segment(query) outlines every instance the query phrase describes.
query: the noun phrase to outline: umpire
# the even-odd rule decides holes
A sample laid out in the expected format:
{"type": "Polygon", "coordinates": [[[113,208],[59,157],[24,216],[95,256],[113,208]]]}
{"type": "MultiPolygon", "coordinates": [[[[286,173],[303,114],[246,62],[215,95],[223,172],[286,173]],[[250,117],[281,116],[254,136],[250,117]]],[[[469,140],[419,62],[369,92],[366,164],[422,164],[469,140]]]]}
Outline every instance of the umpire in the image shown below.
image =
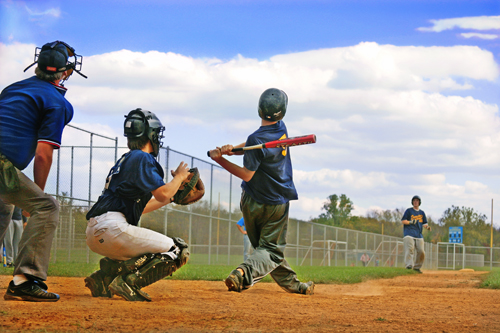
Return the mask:
{"type": "Polygon", "coordinates": [[[73,118],[73,106],[64,98],[67,89],[62,85],[74,71],[85,77],[80,71],[82,57],[76,54],[72,47],[62,41],[56,41],[35,49],[35,62],[25,70],[36,64],[35,75],[6,87],[0,94],[0,240],[4,237],[15,206],[20,207],[31,216],[20,240],[18,256],[14,264],[14,275],[3,298],[9,300],[48,302],[59,301],[59,295],[47,291],[46,281],[52,242],[59,219],[59,211],[58,202],[51,196],[43,192],[52,163],[53,151],[60,148],[63,129],[73,118]],[[34,181],[30,180],[22,171],[34,159],[34,181]]]}

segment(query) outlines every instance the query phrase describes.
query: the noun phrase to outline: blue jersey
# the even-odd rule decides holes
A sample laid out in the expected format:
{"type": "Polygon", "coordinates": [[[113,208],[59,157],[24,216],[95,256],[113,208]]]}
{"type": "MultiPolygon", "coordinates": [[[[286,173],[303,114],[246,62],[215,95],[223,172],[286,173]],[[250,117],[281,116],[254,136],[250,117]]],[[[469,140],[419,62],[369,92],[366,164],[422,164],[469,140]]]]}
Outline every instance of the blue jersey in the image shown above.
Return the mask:
{"type": "Polygon", "coordinates": [[[60,148],[63,129],[71,120],[73,116],[73,107],[64,97],[66,89],[33,76],[33,77],[17,82],[5,88],[0,95],[0,153],[10,160],[17,169],[24,170],[34,157],[38,141],[53,145],[55,149],[60,148]]]}
{"type": "Polygon", "coordinates": [[[123,213],[128,223],[133,225],[137,225],[146,205],[152,197],[151,192],[166,184],[163,179],[164,173],[161,166],[152,155],[140,150],[132,150],[122,156],[118,162],[111,169],[108,175],[103,193],[88,213],[86,217],[88,220],[92,217],[98,216],[110,211],[123,213]]]}
{"type": "MultiPolygon", "coordinates": [[[[255,171],[255,173],[249,182],[242,181],[242,188],[246,192],[256,201],[262,204],[279,205],[298,199],[297,193],[293,181],[293,174],[289,148],[280,148],[268,148],[245,151],[243,162],[245,167],[251,171],[255,171]]],[[[262,126],[256,131],[249,136],[246,142],[246,146],[250,146],[260,144],[271,141],[288,138],[287,128],[282,120],[270,126],[262,126]]]]}
{"type": "Polygon", "coordinates": [[[408,225],[404,225],[404,236],[410,236],[416,238],[423,238],[422,232],[424,224],[428,224],[424,211],[420,210],[417,211],[413,208],[408,208],[403,215],[402,220],[409,220],[407,221],[417,220],[418,223],[411,225],[413,224],[408,225]]]}
{"type": "Polygon", "coordinates": [[[246,230],[244,222],[244,218],[242,217],[237,223],[237,225],[241,226],[243,229],[243,230],[247,231],[246,230]]]}

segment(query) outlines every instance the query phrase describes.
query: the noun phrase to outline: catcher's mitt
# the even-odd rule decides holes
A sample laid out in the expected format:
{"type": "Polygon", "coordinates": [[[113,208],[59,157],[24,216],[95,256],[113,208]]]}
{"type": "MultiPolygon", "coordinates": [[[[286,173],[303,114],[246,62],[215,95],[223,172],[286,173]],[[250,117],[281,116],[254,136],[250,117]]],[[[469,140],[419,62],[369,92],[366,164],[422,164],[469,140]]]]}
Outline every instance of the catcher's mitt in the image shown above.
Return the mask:
{"type": "Polygon", "coordinates": [[[187,180],[183,182],[176,193],[171,201],[179,205],[187,205],[192,204],[200,200],[204,196],[205,190],[204,185],[200,177],[199,172],[197,168],[193,168],[189,170],[190,174],[187,179],[187,180]]]}

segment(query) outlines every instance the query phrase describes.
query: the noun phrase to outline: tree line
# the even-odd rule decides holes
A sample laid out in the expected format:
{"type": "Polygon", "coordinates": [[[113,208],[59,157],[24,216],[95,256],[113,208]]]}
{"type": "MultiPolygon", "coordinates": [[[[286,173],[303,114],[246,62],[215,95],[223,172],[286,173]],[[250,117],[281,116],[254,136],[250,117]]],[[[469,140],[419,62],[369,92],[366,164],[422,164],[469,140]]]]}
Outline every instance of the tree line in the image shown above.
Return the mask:
{"type": "MultiPolygon", "coordinates": [[[[344,228],[399,237],[403,237],[403,227],[401,220],[406,208],[396,208],[392,210],[372,210],[367,212],[366,216],[358,216],[352,215],[353,207],[353,201],[344,194],[338,195],[332,193],[327,199],[322,208],[322,213],[317,217],[310,220],[312,222],[344,228]]],[[[448,242],[448,235],[449,227],[463,226],[463,244],[467,246],[480,246],[489,247],[491,236],[491,225],[487,220],[487,216],[469,207],[459,207],[453,205],[444,211],[441,217],[436,221],[427,215],[428,224],[432,229],[431,231],[423,230],[423,236],[426,242],[434,243],[441,242],[448,242]]],[[[500,228],[493,228],[493,246],[500,246],[500,228]]]]}

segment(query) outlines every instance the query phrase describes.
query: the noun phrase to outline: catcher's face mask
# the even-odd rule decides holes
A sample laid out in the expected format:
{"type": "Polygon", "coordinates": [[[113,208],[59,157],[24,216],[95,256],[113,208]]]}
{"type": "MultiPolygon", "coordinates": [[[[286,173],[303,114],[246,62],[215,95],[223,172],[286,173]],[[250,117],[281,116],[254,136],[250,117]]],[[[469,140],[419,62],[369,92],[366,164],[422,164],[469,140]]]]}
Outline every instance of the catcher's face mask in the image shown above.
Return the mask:
{"type": "Polygon", "coordinates": [[[162,139],[164,138],[163,133],[165,129],[161,122],[154,113],[139,108],[129,112],[129,114],[125,116],[124,131],[124,135],[129,138],[138,138],[146,135],[152,144],[153,148],[152,156],[158,157],[160,149],[163,145],[162,139]]]}
{"type": "Polygon", "coordinates": [[[42,46],[42,48],[36,47],[35,51],[34,62],[24,70],[24,72],[36,64],[44,72],[50,74],[62,72],[66,72],[60,82],[60,86],[71,76],[74,71],[85,78],[88,77],[81,73],[82,61],[83,57],[75,53],[75,49],[66,43],[61,41],[53,41],[55,42],[48,43],[42,46]],[[69,61],[69,58],[73,58],[73,62],[69,61]]]}

